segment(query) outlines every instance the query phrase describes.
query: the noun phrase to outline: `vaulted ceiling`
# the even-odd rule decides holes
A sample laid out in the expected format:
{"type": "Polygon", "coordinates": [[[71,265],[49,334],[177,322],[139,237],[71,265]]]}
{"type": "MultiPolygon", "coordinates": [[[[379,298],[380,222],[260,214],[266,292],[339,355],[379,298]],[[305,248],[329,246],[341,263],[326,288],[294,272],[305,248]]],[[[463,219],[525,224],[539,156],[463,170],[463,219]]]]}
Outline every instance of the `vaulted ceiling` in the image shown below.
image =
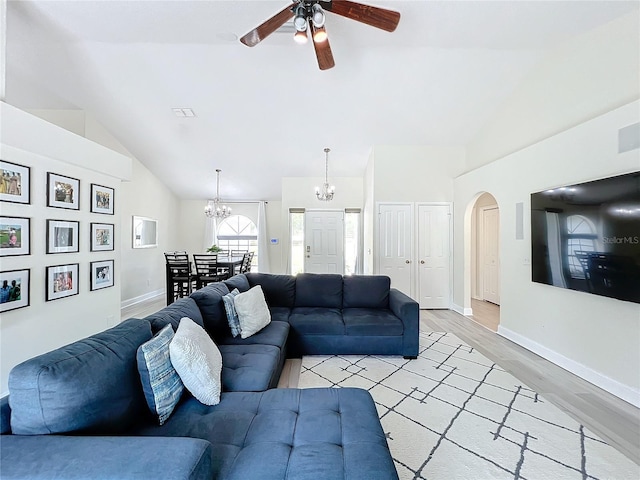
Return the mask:
{"type": "Polygon", "coordinates": [[[361,176],[373,145],[465,145],[543,56],[567,40],[638,8],[638,1],[374,1],[374,5],[399,11],[402,16],[397,31],[390,33],[328,13],[326,25],[336,65],[332,70],[319,71],[312,46],[293,43],[291,29],[284,28],[250,49],[237,39],[284,7],[288,1],[8,1],[7,18],[6,102],[23,109],[80,109],[90,113],[181,198],[208,198],[215,193],[215,168],[222,168],[222,195],[227,200],[279,199],[282,176],[324,176],[324,146],[330,147],[330,176],[361,176]],[[196,117],[176,118],[173,107],[191,107],[196,117]]]}

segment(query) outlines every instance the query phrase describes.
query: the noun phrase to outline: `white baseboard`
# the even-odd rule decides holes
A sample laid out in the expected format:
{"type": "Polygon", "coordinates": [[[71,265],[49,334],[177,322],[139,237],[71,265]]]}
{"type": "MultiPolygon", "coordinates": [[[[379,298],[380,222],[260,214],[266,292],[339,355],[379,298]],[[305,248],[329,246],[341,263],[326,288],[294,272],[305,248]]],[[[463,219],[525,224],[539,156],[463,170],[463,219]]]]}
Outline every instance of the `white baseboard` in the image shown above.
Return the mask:
{"type": "Polygon", "coordinates": [[[570,372],[599,387],[629,403],[640,408],[640,390],[632,388],[606,376],[580,363],[566,357],[546,347],[502,326],[498,326],[498,334],[535,353],[570,372]]]}
{"type": "Polygon", "coordinates": [[[153,299],[157,297],[165,295],[165,289],[160,289],[150,292],[148,292],[142,295],[129,299],[125,300],[121,302],[121,309],[127,308],[147,300],[153,299]]]}
{"type": "Polygon", "coordinates": [[[451,306],[451,310],[452,310],[464,316],[469,316],[473,315],[472,310],[472,308],[464,308],[456,304],[452,303],[451,306]]]}

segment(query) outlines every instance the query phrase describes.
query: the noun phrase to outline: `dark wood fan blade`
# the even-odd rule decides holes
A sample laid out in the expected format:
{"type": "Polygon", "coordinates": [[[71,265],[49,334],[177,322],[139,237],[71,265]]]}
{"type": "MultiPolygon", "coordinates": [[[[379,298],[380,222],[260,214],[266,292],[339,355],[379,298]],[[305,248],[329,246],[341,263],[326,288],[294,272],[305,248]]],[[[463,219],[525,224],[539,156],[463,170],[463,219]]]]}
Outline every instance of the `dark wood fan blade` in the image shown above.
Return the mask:
{"type": "Polygon", "coordinates": [[[329,4],[323,6],[324,9],[338,15],[375,27],[382,29],[389,32],[393,32],[396,28],[400,19],[400,13],[382,8],[365,5],[356,2],[345,0],[334,0],[329,4]]]}
{"type": "Polygon", "coordinates": [[[313,35],[312,36],[312,43],[313,43],[317,59],[320,70],[326,70],[334,67],[335,64],[328,38],[321,42],[313,41],[313,35]]]}
{"type": "Polygon", "coordinates": [[[247,46],[252,47],[256,45],[278,29],[282,25],[294,16],[294,13],[292,9],[292,5],[289,5],[279,12],[257,27],[249,32],[240,39],[241,42],[247,46]]]}

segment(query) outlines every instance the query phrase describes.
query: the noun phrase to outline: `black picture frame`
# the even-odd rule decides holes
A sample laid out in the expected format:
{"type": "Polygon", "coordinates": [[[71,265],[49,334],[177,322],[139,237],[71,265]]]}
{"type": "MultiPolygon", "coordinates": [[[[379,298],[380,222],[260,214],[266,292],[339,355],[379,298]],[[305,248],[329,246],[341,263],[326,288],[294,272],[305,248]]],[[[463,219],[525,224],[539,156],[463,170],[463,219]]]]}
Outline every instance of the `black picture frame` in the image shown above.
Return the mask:
{"type": "Polygon", "coordinates": [[[0,216],[0,257],[4,257],[30,255],[31,251],[31,219],[26,217],[0,216]]]}
{"type": "Polygon", "coordinates": [[[47,206],[49,207],[76,210],[80,210],[80,180],[75,178],[62,175],[50,172],[47,172],[47,206]]]}
{"type": "Polygon", "coordinates": [[[79,234],[80,222],[78,221],[47,219],[46,254],[75,253],[79,252],[79,234]]]}
{"type": "Polygon", "coordinates": [[[114,251],[114,224],[104,223],[90,223],[90,252],[103,251],[114,251]]]}
{"type": "Polygon", "coordinates": [[[56,300],[76,295],[79,293],[79,263],[67,264],[46,267],[46,295],[45,300],[48,301],[56,300]]]}
{"type": "Polygon", "coordinates": [[[0,313],[2,313],[30,306],[30,269],[19,269],[19,270],[0,271],[0,313]],[[5,292],[4,287],[5,281],[11,290],[18,286],[19,292],[16,299],[16,290],[5,292]],[[14,298],[11,298],[13,294],[14,298]]]}
{"type": "Polygon", "coordinates": [[[4,183],[0,197],[0,201],[9,203],[30,204],[31,168],[26,166],[3,160],[0,160],[0,180],[4,183]]]}
{"type": "Polygon", "coordinates": [[[94,291],[115,286],[114,285],[114,259],[100,261],[90,262],[90,291],[94,291]]]}
{"type": "Polygon", "coordinates": [[[115,189],[101,185],[91,183],[91,205],[90,209],[91,213],[95,213],[109,215],[114,215],[115,189]]]}

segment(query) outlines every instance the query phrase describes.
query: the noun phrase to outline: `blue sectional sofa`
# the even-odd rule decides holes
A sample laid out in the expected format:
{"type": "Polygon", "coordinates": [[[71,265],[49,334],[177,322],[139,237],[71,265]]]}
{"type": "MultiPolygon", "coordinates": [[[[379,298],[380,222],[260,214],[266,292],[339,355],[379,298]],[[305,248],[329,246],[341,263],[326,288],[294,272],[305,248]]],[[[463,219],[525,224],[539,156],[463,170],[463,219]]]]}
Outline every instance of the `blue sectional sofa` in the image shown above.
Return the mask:
{"type": "Polygon", "coordinates": [[[9,396],[0,401],[0,478],[40,479],[113,478],[230,479],[398,479],[373,400],[367,391],[358,389],[275,389],[286,356],[308,354],[363,353],[417,356],[418,310],[417,303],[389,287],[389,278],[376,276],[344,277],[337,275],[284,275],[248,274],[210,285],[143,319],[129,319],[110,329],[22,363],[10,371],[9,396]],[[221,403],[206,407],[185,390],[179,403],[163,426],[148,411],[136,363],[137,348],[168,324],[176,328],[185,315],[203,327],[216,343],[223,357],[221,403]],[[262,286],[273,320],[263,330],[246,339],[231,336],[221,297],[235,287],[244,292],[255,285],[262,286]]]}

